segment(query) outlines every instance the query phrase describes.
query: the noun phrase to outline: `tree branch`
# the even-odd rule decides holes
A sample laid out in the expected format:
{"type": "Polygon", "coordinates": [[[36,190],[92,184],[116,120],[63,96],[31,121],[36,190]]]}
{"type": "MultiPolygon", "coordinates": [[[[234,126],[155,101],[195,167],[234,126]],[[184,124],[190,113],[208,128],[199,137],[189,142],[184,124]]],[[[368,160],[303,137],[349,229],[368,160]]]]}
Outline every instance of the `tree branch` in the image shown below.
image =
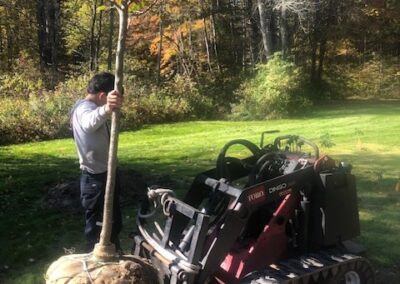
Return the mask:
{"type": "Polygon", "coordinates": [[[108,0],[106,1],[112,5],[110,8],[112,8],[112,6],[113,6],[119,10],[121,9],[121,6],[116,3],[115,2],[111,0],[108,0]]]}
{"type": "Polygon", "coordinates": [[[319,6],[323,6],[325,1],[321,1],[317,3],[314,3],[310,1],[300,0],[277,0],[279,1],[275,1],[273,8],[275,10],[279,10],[283,9],[289,12],[294,14],[298,17],[300,26],[305,32],[306,28],[303,23],[307,22],[307,20],[315,11],[318,7],[319,6]]]}
{"type": "MultiPolygon", "coordinates": [[[[138,11],[131,13],[130,12],[130,16],[140,16],[145,14],[153,8],[159,1],[160,0],[154,0],[148,7],[143,10],[138,11]]],[[[129,1],[130,5],[133,1],[129,1]]]]}

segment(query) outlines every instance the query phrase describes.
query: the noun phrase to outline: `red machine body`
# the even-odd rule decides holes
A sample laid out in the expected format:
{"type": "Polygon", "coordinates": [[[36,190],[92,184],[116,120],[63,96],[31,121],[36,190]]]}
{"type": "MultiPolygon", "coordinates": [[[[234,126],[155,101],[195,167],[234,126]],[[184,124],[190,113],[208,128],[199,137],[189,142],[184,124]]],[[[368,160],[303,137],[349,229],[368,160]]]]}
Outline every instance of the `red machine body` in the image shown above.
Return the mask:
{"type": "Polygon", "coordinates": [[[237,283],[248,273],[261,268],[285,258],[288,240],[288,237],[286,233],[286,227],[287,223],[293,214],[299,201],[299,196],[295,196],[295,194],[289,194],[284,199],[269,222],[264,228],[262,232],[257,239],[251,242],[245,248],[233,248],[225,258],[215,275],[215,280],[217,283],[232,284],[237,283]]]}

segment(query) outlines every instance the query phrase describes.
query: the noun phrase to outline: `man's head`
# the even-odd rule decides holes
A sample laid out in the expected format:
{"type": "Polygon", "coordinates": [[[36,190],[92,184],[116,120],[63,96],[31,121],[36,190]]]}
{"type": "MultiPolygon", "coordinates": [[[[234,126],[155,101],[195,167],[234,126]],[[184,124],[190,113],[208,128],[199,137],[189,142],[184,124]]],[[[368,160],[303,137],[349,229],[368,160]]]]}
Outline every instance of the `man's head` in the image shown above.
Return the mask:
{"type": "Polygon", "coordinates": [[[107,93],[113,90],[114,88],[114,84],[115,78],[113,74],[107,72],[103,72],[97,74],[93,76],[89,82],[87,89],[87,93],[90,94],[96,94],[100,92],[104,92],[107,93]]]}
{"type": "Polygon", "coordinates": [[[114,84],[115,78],[113,74],[107,72],[103,72],[95,75],[91,78],[87,87],[87,92],[92,99],[99,105],[104,105],[106,102],[107,95],[110,91],[114,90],[114,84]]]}

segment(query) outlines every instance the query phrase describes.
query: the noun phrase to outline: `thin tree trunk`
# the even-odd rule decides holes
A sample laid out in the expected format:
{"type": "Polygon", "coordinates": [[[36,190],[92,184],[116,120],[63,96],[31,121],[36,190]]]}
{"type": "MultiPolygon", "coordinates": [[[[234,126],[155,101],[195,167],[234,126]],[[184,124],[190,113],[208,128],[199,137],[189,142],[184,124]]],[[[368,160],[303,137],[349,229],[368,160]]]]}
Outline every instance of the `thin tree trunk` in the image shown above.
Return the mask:
{"type": "MultiPolygon", "coordinates": [[[[95,61],[94,59],[95,64],[95,68],[96,72],[98,71],[99,67],[99,62],[101,46],[101,42],[103,19],[103,11],[100,11],[98,25],[98,29],[96,39],[96,45],[95,49],[96,53],[95,54],[95,61]]],[[[100,5],[103,5],[104,1],[105,0],[100,0],[100,5]]]]}
{"type": "Polygon", "coordinates": [[[288,50],[288,31],[287,16],[287,12],[286,7],[282,6],[281,8],[280,23],[280,29],[281,45],[281,49],[283,57],[284,58],[286,58],[288,50]]]}
{"type": "Polygon", "coordinates": [[[201,8],[203,23],[203,28],[205,47],[206,47],[207,61],[209,71],[213,71],[212,69],[210,56],[209,39],[207,27],[206,15],[205,14],[204,4],[203,0],[199,0],[199,4],[201,8]]]}
{"type": "Polygon", "coordinates": [[[0,56],[2,57],[4,51],[3,42],[3,34],[2,23],[0,23],[0,56]]]}
{"type": "MultiPolygon", "coordinates": [[[[193,42],[192,25],[192,20],[190,15],[189,18],[189,58],[188,67],[190,67],[190,71],[188,75],[191,76],[194,72],[195,74],[195,67],[193,63],[194,60],[192,59],[194,58],[193,54],[193,42]]],[[[183,36],[181,37],[182,41],[183,50],[184,50],[184,47],[183,36]]]]}
{"type": "Polygon", "coordinates": [[[269,6],[267,8],[263,0],[257,0],[257,5],[259,13],[260,21],[260,29],[262,37],[263,46],[265,55],[267,60],[269,59],[273,52],[273,39],[271,29],[271,24],[272,12],[269,6]]]}
{"type": "Polygon", "coordinates": [[[7,33],[5,32],[7,31],[3,30],[3,24],[4,23],[0,22],[0,71],[6,70],[8,65],[6,61],[5,48],[7,42],[6,38],[3,34],[3,32],[7,33]]]}
{"type": "Polygon", "coordinates": [[[108,49],[108,53],[107,62],[108,70],[111,70],[112,68],[113,49],[113,40],[114,26],[115,10],[113,7],[110,11],[109,27],[108,40],[108,45],[107,43],[108,49]]]}
{"type": "MultiPolygon", "coordinates": [[[[111,245],[110,241],[112,228],[113,210],[113,206],[117,160],[118,143],[120,120],[120,110],[114,110],[112,114],[111,125],[109,154],[107,176],[106,189],[104,203],[103,225],[99,242],[96,246],[94,252],[94,256],[97,258],[104,259],[111,258],[116,256],[115,247],[111,245]]],[[[116,56],[115,79],[115,88],[122,96],[123,92],[123,68],[126,37],[128,22],[128,6],[127,2],[123,1],[118,10],[119,16],[119,32],[116,56]]]]}
{"type": "Polygon", "coordinates": [[[6,28],[7,46],[6,44],[7,52],[7,64],[5,64],[9,67],[7,69],[11,70],[11,69],[13,62],[13,43],[12,30],[9,24],[10,23],[6,23],[6,28]]]}
{"type": "Polygon", "coordinates": [[[248,20],[247,25],[248,25],[247,29],[249,34],[249,48],[251,64],[254,65],[256,62],[256,58],[257,50],[256,45],[257,39],[256,41],[257,29],[257,24],[253,16],[253,0],[248,0],[247,3],[247,14],[248,20]]]}
{"type": "Polygon", "coordinates": [[[209,43],[208,38],[207,25],[205,17],[203,17],[204,33],[204,38],[206,49],[207,58],[207,62],[209,69],[209,71],[213,72],[212,68],[210,56],[209,43]]]}
{"type": "MultiPolygon", "coordinates": [[[[213,50],[215,58],[218,71],[221,73],[222,71],[219,60],[219,55],[217,43],[217,34],[215,24],[215,18],[213,0],[211,0],[210,3],[210,20],[212,32],[213,42],[213,50]]],[[[219,3],[217,0],[217,5],[219,5],[219,3]]]]}
{"type": "Polygon", "coordinates": [[[38,23],[38,27],[37,31],[38,35],[38,40],[40,64],[41,72],[50,71],[50,75],[48,83],[49,83],[48,87],[51,89],[55,87],[57,74],[59,38],[59,29],[60,7],[59,0],[38,0],[36,4],[36,18],[38,23]]]}
{"type": "Polygon", "coordinates": [[[318,21],[320,18],[320,14],[318,10],[316,10],[315,13],[312,18],[311,23],[310,23],[313,29],[309,36],[311,51],[311,56],[310,77],[310,82],[312,86],[316,85],[317,63],[317,57],[318,43],[320,24],[318,21]]]}
{"type": "Polygon", "coordinates": [[[58,35],[59,25],[60,11],[59,4],[58,0],[51,0],[52,7],[50,17],[51,21],[50,24],[50,28],[51,34],[50,32],[51,50],[51,89],[55,87],[57,79],[58,56],[58,45],[59,39],[58,35]]]}
{"type": "Polygon", "coordinates": [[[320,86],[322,82],[322,78],[324,61],[326,50],[326,39],[324,38],[320,44],[319,47],[319,53],[318,66],[316,80],[317,85],[320,86]]]}
{"type": "MultiPolygon", "coordinates": [[[[247,63],[247,43],[248,39],[247,26],[247,18],[246,13],[241,13],[242,17],[241,22],[242,22],[241,33],[242,35],[241,46],[242,67],[242,71],[244,71],[246,67],[247,63]]],[[[242,11],[246,11],[247,5],[245,0],[242,4],[242,8],[241,6],[242,11]]]]}
{"type": "Polygon", "coordinates": [[[161,63],[163,46],[164,28],[163,24],[164,10],[164,1],[162,1],[160,5],[160,15],[159,32],[160,40],[159,44],[159,48],[157,58],[157,85],[160,85],[161,81],[161,63]]]}
{"type": "Polygon", "coordinates": [[[45,5],[46,0],[38,0],[36,3],[36,17],[38,25],[37,26],[38,41],[39,53],[40,67],[42,73],[45,69],[47,64],[47,58],[46,49],[47,43],[46,28],[45,5]]]}
{"type": "Polygon", "coordinates": [[[368,32],[364,31],[363,40],[363,47],[362,60],[362,64],[365,64],[366,59],[367,45],[367,35],[366,33],[368,32]]]}
{"type": "Polygon", "coordinates": [[[310,80],[312,85],[314,85],[316,81],[316,75],[317,51],[317,44],[314,39],[311,44],[311,58],[310,75],[310,80]]]}
{"type": "Polygon", "coordinates": [[[95,70],[95,61],[96,47],[95,31],[97,16],[97,0],[93,0],[92,12],[92,16],[90,28],[90,69],[91,71],[95,70]]]}
{"type": "Polygon", "coordinates": [[[233,49],[234,60],[235,64],[234,65],[235,67],[238,66],[238,55],[236,43],[236,36],[237,36],[235,27],[236,17],[236,6],[234,6],[233,10],[233,14],[230,15],[230,24],[229,22],[231,35],[230,37],[231,41],[231,49],[233,49]]]}

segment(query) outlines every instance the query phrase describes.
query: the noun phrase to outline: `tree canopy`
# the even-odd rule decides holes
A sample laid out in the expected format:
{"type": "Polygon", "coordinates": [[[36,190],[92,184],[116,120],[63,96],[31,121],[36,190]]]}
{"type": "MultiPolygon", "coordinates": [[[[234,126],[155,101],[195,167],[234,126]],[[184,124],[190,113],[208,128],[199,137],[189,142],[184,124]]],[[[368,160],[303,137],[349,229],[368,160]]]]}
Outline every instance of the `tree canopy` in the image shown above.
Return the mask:
{"type": "MultiPolygon", "coordinates": [[[[396,99],[400,97],[399,63],[400,47],[400,2],[395,0],[178,0],[132,1],[128,26],[124,72],[133,97],[125,117],[127,124],[216,116],[241,110],[243,117],[260,107],[248,105],[268,101],[271,106],[277,100],[278,105],[289,107],[300,100],[307,105],[321,99],[335,99],[351,96],[396,99]],[[271,76],[277,74],[274,80],[259,76],[271,76]],[[265,89],[258,84],[269,82],[265,89]],[[293,76],[294,69],[299,75],[293,76]]],[[[118,30],[118,19],[113,5],[119,5],[121,1],[93,0],[0,0],[0,96],[26,98],[47,95],[56,99],[58,90],[66,91],[71,98],[82,91],[85,77],[94,72],[113,68],[118,30]]],[[[252,117],[271,117],[270,113],[260,113],[252,117]]],[[[285,109],[281,114],[291,114],[293,110],[285,109]]],[[[30,103],[27,112],[33,111],[30,103]]],[[[264,106],[263,111],[271,108],[264,106]]]]}
{"type": "MultiPolygon", "coordinates": [[[[269,57],[279,50],[286,56],[294,56],[297,63],[309,67],[310,80],[321,81],[325,59],[337,63],[346,60],[359,64],[375,56],[399,56],[400,20],[399,1],[369,0],[334,1],[330,0],[221,0],[217,1],[207,0],[158,0],[148,13],[131,15],[129,33],[129,51],[153,76],[167,79],[177,73],[192,76],[201,76],[206,72],[236,73],[258,63],[268,61],[269,57]]],[[[51,70],[59,76],[72,71],[78,65],[85,65],[91,70],[97,70],[107,59],[109,40],[116,32],[115,18],[111,8],[101,9],[105,5],[110,6],[113,1],[95,0],[41,0],[37,1],[1,0],[0,5],[0,44],[1,72],[9,71],[16,66],[17,60],[24,56],[38,63],[42,72],[51,70]]],[[[133,1],[135,5],[143,5],[143,1],[133,1]]]]}

